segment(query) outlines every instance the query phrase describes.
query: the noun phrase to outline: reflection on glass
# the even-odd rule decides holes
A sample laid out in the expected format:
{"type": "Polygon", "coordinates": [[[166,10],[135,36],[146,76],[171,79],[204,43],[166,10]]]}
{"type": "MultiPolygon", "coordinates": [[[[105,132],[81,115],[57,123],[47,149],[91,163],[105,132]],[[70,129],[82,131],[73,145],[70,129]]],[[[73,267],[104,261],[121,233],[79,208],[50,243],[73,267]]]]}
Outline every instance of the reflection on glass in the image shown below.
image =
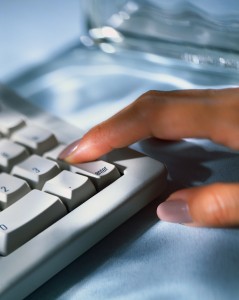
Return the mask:
{"type": "Polygon", "coordinates": [[[106,42],[110,43],[115,42],[109,35],[99,29],[106,27],[111,27],[117,31],[123,42],[115,47],[139,50],[182,59],[193,64],[201,64],[216,65],[230,68],[239,69],[238,55],[239,49],[239,2],[236,0],[203,0],[199,1],[191,0],[173,0],[169,1],[163,0],[134,0],[130,1],[122,0],[106,0],[103,2],[96,0],[87,0],[85,3],[85,9],[87,14],[90,33],[98,33],[91,35],[97,43],[106,42]]]}

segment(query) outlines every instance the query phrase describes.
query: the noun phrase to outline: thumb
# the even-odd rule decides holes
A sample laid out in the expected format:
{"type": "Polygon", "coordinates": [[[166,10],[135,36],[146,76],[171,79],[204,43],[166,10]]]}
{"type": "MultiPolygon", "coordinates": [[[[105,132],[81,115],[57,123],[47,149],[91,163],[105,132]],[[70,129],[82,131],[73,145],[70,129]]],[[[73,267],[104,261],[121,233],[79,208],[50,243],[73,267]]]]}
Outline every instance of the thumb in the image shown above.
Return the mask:
{"type": "Polygon", "coordinates": [[[157,214],[160,220],[177,223],[183,223],[186,225],[213,227],[230,227],[239,225],[239,184],[232,183],[228,184],[221,183],[217,183],[206,186],[190,188],[188,189],[180,190],[174,193],[164,202],[157,207],[157,214]]]}

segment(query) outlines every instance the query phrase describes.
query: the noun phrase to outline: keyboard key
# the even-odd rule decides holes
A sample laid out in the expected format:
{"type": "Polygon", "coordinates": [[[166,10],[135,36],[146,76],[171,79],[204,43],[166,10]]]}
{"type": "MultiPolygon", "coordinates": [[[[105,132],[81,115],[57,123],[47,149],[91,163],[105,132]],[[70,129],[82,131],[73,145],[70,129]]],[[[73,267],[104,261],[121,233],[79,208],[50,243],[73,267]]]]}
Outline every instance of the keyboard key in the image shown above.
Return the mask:
{"type": "Polygon", "coordinates": [[[33,190],[8,208],[0,213],[0,254],[4,256],[8,254],[26,242],[51,225],[66,214],[67,210],[61,200],[57,197],[37,190],[33,190]]]}
{"type": "Polygon", "coordinates": [[[15,132],[11,137],[12,140],[20,144],[21,144],[29,149],[31,153],[38,154],[40,155],[57,145],[57,141],[55,136],[50,132],[48,130],[44,129],[34,126],[29,126],[29,125],[15,132]]]}
{"type": "Polygon", "coordinates": [[[44,158],[45,157],[54,161],[58,163],[62,169],[69,170],[75,173],[84,175],[91,178],[92,181],[95,185],[98,191],[102,189],[120,177],[120,174],[118,170],[114,165],[104,161],[100,160],[92,162],[84,163],[80,164],[70,165],[63,161],[58,158],[60,153],[65,149],[66,145],[61,144],[49,151],[44,154],[44,158]]]}
{"type": "Polygon", "coordinates": [[[59,158],[58,158],[61,152],[65,149],[66,145],[62,144],[59,144],[54,148],[44,153],[43,157],[44,157],[51,160],[55,161],[61,168],[62,169],[67,170],[69,169],[69,165],[65,162],[63,160],[59,160],[59,158]]]}
{"type": "Polygon", "coordinates": [[[10,175],[5,173],[1,173],[0,176],[0,209],[3,210],[8,207],[28,193],[31,190],[29,186],[26,181],[23,180],[10,175]]]}
{"type": "Polygon", "coordinates": [[[92,162],[84,163],[80,164],[70,165],[63,161],[58,158],[60,153],[65,149],[66,145],[61,144],[49,151],[44,154],[44,158],[45,157],[54,161],[55,161],[59,164],[62,169],[69,170],[75,173],[84,175],[90,178],[95,185],[98,191],[102,189],[120,177],[120,174],[118,170],[114,165],[104,161],[100,160],[92,162]]]}
{"type": "Polygon", "coordinates": [[[97,190],[101,190],[114,181],[120,177],[120,173],[114,165],[104,161],[100,160],[97,161],[84,163],[72,165],[70,165],[70,171],[90,177],[90,178],[96,186],[97,190]]]}
{"type": "Polygon", "coordinates": [[[0,141],[0,169],[6,172],[10,172],[13,166],[27,158],[29,155],[28,151],[22,146],[13,142],[13,141],[7,139],[3,139],[1,140],[0,141]]]}
{"type": "Polygon", "coordinates": [[[87,177],[67,171],[63,171],[52,179],[46,182],[43,188],[43,191],[53,194],[59,197],[67,207],[68,211],[72,210],[93,196],[96,192],[95,188],[92,182],[87,177]]]}
{"type": "Polygon", "coordinates": [[[23,117],[15,113],[12,113],[0,112],[0,131],[3,135],[8,137],[14,132],[17,130],[18,130],[26,125],[26,123],[23,117]]]}
{"type": "Polygon", "coordinates": [[[54,162],[46,159],[37,155],[31,155],[31,156],[22,162],[17,165],[13,167],[11,174],[15,176],[19,177],[27,181],[32,188],[38,189],[42,189],[43,186],[46,181],[52,178],[57,175],[60,171],[60,169],[58,165],[54,162]]]}

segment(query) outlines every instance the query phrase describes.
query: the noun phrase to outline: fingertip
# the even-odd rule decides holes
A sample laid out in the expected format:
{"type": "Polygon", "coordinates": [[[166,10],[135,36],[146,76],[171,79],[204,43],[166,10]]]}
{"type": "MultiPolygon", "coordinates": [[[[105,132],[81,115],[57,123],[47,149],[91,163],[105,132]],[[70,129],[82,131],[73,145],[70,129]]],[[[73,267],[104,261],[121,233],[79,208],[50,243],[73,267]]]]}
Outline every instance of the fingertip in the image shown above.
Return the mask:
{"type": "Polygon", "coordinates": [[[91,160],[95,158],[94,157],[93,148],[91,152],[90,150],[91,146],[90,148],[89,144],[81,139],[79,139],[70,144],[59,154],[58,158],[72,164],[74,163],[78,163],[91,160]]]}
{"type": "Polygon", "coordinates": [[[164,202],[159,205],[157,209],[157,214],[159,218],[163,221],[175,223],[186,224],[190,224],[193,222],[189,209],[188,202],[182,199],[173,199],[169,198],[164,202]]]}
{"type": "Polygon", "coordinates": [[[79,140],[77,140],[68,146],[60,153],[59,158],[60,159],[66,161],[66,162],[71,164],[84,162],[86,161],[93,160],[96,155],[94,155],[93,149],[89,149],[92,148],[86,143],[79,140]]]}
{"type": "Polygon", "coordinates": [[[98,159],[98,158],[113,149],[109,148],[111,147],[107,147],[107,144],[103,142],[105,141],[93,134],[93,130],[89,132],[84,136],[80,139],[75,141],[69,145],[62,151],[58,157],[58,158],[67,162],[68,163],[72,164],[85,162],[94,160],[98,159]]]}
{"type": "Polygon", "coordinates": [[[163,221],[171,222],[174,223],[178,223],[190,226],[202,227],[208,225],[208,219],[205,220],[205,211],[204,202],[202,201],[205,188],[199,187],[201,188],[193,187],[195,188],[190,188],[177,191],[170,195],[166,201],[159,205],[157,209],[157,214],[159,218],[163,221]]]}
{"type": "Polygon", "coordinates": [[[182,223],[189,226],[212,227],[230,227],[239,225],[239,184],[231,184],[217,183],[210,185],[185,189],[174,193],[163,203],[157,208],[157,214],[161,220],[177,223],[182,223]]]}
{"type": "Polygon", "coordinates": [[[79,146],[80,140],[77,140],[75,141],[69,145],[59,154],[58,158],[62,160],[67,160],[68,158],[69,157],[76,151],[79,146]]]}

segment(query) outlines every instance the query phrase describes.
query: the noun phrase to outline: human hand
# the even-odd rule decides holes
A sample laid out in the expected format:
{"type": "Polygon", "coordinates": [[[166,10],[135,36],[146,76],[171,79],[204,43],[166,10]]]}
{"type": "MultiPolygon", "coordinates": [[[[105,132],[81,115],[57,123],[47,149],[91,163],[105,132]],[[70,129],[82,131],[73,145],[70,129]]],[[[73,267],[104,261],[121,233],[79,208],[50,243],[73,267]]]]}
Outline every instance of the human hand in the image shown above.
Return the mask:
{"type": "MultiPolygon", "coordinates": [[[[109,119],[94,127],[81,139],[68,146],[59,157],[70,163],[76,163],[93,160],[114,149],[124,147],[137,141],[152,136],[162,139],[173,140],[190,137],[199,138],[206,138],[239,151],[239,88],[217,90],[191,90],[164,92],[150,91],[140,96],[137,100],[109,119]]],[[[158,207],[157,212],[160,219],[167,221],[199,226],[221,227],[223,226],[239,226],[239,184],[230,184],[219,183],[211,185],[186,189],[177,191],[158,207]]]]}

